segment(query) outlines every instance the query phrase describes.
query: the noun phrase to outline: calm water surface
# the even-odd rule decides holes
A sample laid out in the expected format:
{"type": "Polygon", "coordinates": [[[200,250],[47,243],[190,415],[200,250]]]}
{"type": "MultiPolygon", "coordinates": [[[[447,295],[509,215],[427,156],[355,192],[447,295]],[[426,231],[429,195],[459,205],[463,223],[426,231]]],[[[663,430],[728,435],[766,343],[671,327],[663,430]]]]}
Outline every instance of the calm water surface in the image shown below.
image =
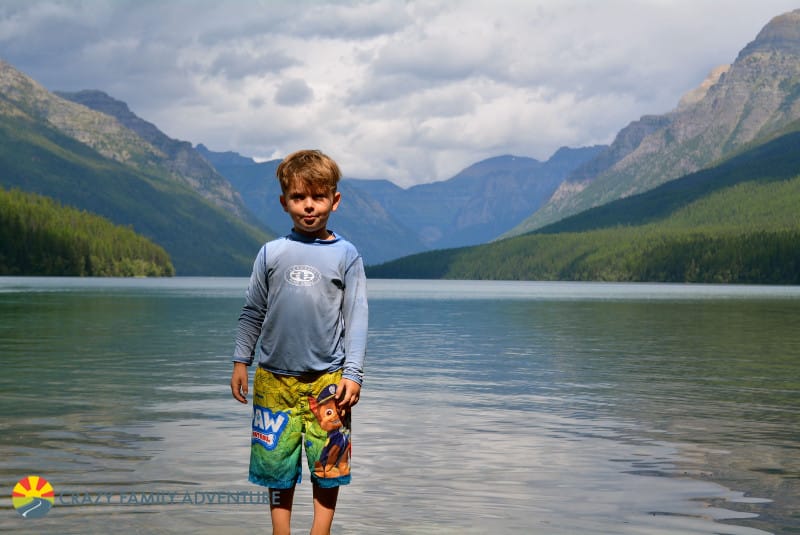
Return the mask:
{"type": "MultiPolygon", "coordinates": [[[[341,493],[334,532],[343,534],[500,533],[740,534],[800,532],[800,288],[726,286],[373,280],[369,282],[371,324],[365,388],[354,418],[354,482],[341,493]]],[[[267,505],[208,503],[208,494],[262,490],[246,482],[249,441],[249,409],[231,400],[228,384],[234,333],[246,279],[50,279],[0,278],[0,489],[0,530],[36,533],[236,533],[269,532],[267,505]],[[10,492],[16,481],[33,473],[44,477],[56,488],[56,506],[42,519],[24,519],[11,508],[10,492]],[[193,503],[132,503],[137,492],[142,496],[189,493],[193,503]]],[[[306,532],[310,520],[310,486],[306,480],[298,489],[293,523],[298,533],[306,532]]]]}

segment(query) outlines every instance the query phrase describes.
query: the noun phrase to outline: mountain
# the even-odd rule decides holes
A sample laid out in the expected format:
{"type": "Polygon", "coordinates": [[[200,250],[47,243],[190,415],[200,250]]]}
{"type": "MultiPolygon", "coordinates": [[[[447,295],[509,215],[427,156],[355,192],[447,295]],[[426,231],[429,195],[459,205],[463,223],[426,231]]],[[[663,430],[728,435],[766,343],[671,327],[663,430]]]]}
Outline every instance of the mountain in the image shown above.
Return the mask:
{"type": "Polygon", "coordinates": [[[133,132],[157,150],[160,157],[159,165],[168,171],[171,178],[185,182],[209,201],[242,219],[252,224],[257,224],[256,220],[245,206],[239,194],[224,177],[197,152],[189,142],[172,139],[158,129],[155,125],[140,118],[131,111],[126,103],[115,99],[100,90],[84,90],[77,92],[54,92],[60,97],[117,119],[120,124],[133,132]]]}
{"type": "Polygon", "coordinates": [[[367,269],[369,277],[416,278],[644,281],[800,284],[800,218],[796,215],[800,201],[800,120],[786,127],[789,133],[773,138],[769,136],[755,139],[749,148],[717,165],[668,182],[648,191],[593,208],[528,234],[479,246],[422,253],[367,269]]]}
{"type": "Polygon", "coordinates": [[[464,246],[487,242],[512,228],[546,201],[570,172],[603,150],[602,146],[576,149],[562,147],[545,162],[530,158],[507,155],[488,159],[472,165],[445,181],[417,185],[407,189],[391,188],[381,181],[361,181],[356,185],[379,200],[387,211],[410,228],[428,249],[464,246]]]}
{"type": "Polygon", "coordinates": [[[648,190],[668,181],[709,166],[748,147],[753,140],[761,137],[779,135],[787,125],[800,118],[800,9],[774,18],[763,29],[740,53],[732,65],[716,68],[702,85],[685,96],[675,110],[660,116],[646,116],[622,130],[608,149],[569,176],[545,205],[506,235],[515,235],[539,228],[586,209],[648,190]]]}
{"type": "Polygon", "coordinates": [[[549,234],[583,232],[594,230],[638,226],[669,221],[672,225],[680,224],[689,229],[700,229],[709,225],[727,228],[756,228],[760,229],[800,228],[800,221],[790,199],[772,195],[773,199],[753,199],[749,202],[732,204],[722,211],[718,205],[714,210],[709,210],[708,199],[725,192],[745,189],[743,184],[755,184],[768,190],[778,183],[790,182],[800,177],[800,120],[789,127],[792,132],[762,143],[756,140],[753,147],[717,165],[668,182],[646,192],[614,201],[579,213],[537,230],[536,234],[549,234]],[[772,202],[777,202],[783,206],[775,207],[772,202]]]}
{"type": "MultiPolygon", "coordinates": [[[[358,181],[344,179],[338,184],[343,200],[331,219],[331,229],[356,244],[366,263],[377,263],[427,249],[422,243],[415,239],[412,232],[396,220],[374,199],[357,187],[358,181]]],[[[288,233],[291,227],[291,222],[279,203],[280,187],[275,174],[280,160],[257,163],[253,160],[232,152],[214,152],[199,144],[197,149],[221,174],[225,176],[242,195],[247,206],[261,222],[282,235],[288,233]]]]}
{"type": "Polygon", "coordinates": [[[110,116],[58,97],[7,63],[0,61],[0,185],[51,197],[66,205],[101,215],[118,225],[128,226],[160,245],[169,253],[178,275],[243,275],[249,273],[254,254],[269,234],[255,226],[244,223],[238,217],[206,200],[183,179],[176,179],[173,172],[164,167],[165,154],[110,116]]]}
{"type": "MultiPolygon", "coordinates": [[[[547,200],[570,172],[602,151],[604,146],[577,149],[561,148],[546,162],[524,157],[502,156],[478,162],[445,181],[418,185],[405,190],[385,180],[343,179],[339,185],[344,199],[332,220],[332,227],[357,245],[369,265],[429,249],[478,244],[491,240],[513,227],[547,200]]],[[[280,160],[258,163],[234,153],[216,153],[198,145],[198,151],[241,192],[246,204],[261,220],[273,229],[284,229],[289,221],[277,201],[280,191],[274,172],[280,160]]]]}

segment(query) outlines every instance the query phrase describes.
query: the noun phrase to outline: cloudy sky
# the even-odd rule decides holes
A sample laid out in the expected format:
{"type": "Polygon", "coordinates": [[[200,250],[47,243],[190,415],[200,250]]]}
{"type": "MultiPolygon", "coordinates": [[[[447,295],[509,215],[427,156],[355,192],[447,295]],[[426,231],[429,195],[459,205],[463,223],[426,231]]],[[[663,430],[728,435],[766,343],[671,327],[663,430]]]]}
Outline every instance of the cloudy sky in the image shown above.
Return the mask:
{"type": "Polygon", "coordinates": [[[623,126],[645,114],[664,113],[674,108],[683,93],[700,84],[712,67],[730,62],[772,17],[798,7],[795,0],[394,0],[321,2],[269,0],[3,0],[0,4],[0,57],[52,90],[100,89],[127,103],[134,112],[171,136],[220,151],[232,150],[261,160],[279,158],[298,148],[319,148],[338,160],[346,177],[387,178],[401,185],[447,179],[465,167],[487,157],[510,154],[547,160],[557,148],[609,143],[623,126]]]}

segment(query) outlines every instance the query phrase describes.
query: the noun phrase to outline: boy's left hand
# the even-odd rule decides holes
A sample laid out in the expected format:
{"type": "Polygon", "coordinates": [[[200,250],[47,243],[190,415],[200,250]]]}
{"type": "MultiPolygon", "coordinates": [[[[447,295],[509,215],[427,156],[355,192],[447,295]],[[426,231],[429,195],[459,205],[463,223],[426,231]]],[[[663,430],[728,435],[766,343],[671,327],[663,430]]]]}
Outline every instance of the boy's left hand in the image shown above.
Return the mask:
{"type": "Polygon", "coordinates": [[[356,405],[358,402],[360,395],[361,386],[356,382],[346,378],[342,378],[338,383],[335,398],[337,406],[341,410],[347,410],[356,405]]]}

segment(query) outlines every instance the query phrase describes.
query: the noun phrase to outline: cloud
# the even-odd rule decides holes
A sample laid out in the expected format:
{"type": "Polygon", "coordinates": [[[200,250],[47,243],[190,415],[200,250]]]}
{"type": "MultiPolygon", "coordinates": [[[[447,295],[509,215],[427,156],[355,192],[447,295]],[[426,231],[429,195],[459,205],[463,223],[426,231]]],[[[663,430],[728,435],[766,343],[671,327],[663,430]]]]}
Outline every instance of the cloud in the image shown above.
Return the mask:
{"type": "Polygon", "coordinates": [[[223,76],[231,80],[238,80],[250,76],[264,76],[272,74],[277,74],[298,62],[281,50],[267,51],[260,51],[232,49],[223,49],[215,53],[215,57],[208,65],[196,64],[196,69],[212,76],[223,76]]]}
{"type": "Polygon", "coordinates": [[[132,110],[170,135],[218,150],[233,150],[258,159],[280,157],[301,147],[321,148],[338,160],[347,177],[388,178],[402,185],[445,179],[480,159],[506,153],[545,159],[561,146],[582,146],[610,142],[618,130],[642,115],[669,112],[685,92],[699,84],[713,67],[731,61],[772,17],[795,8],[789,0],[730,2],[719,0],[500,0],[436,0],[324,2],[206,0],[158,2],[127,0],[7,0],[0,3],[0,50],[3,58],[52,90],[101,89],[128,103],[132,110]]]}
{"type": "Polygon", "coordinates": [[[275,103],[279,105],[291,107],[305,104],[312,100],[313,96],[313,91],[304,80],[296,79],[290,79],[281,82],[278,86],[275,95],[275,103]]]}

